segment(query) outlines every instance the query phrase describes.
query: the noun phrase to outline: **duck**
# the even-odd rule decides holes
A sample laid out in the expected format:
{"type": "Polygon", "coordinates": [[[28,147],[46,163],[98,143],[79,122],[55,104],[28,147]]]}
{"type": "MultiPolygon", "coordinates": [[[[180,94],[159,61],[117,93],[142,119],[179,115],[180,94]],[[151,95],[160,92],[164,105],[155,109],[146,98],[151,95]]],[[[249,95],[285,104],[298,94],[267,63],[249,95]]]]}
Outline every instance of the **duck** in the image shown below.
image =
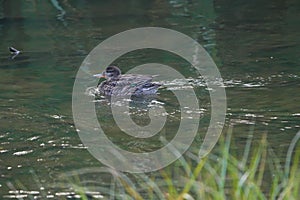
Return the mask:
{"type": "Polygon", "coordinates": [[[105,78],[106,80],[101,82],[97,87],[98,91],[103,95],[108,96],[134,96],[155,95],[161,85],[160,84],[153,82],[153,75],[132,74],[122,74],[120,68],[116,66],[108,66],[102,73],[93,75],[94,77],[101,78],[105,78]]]}

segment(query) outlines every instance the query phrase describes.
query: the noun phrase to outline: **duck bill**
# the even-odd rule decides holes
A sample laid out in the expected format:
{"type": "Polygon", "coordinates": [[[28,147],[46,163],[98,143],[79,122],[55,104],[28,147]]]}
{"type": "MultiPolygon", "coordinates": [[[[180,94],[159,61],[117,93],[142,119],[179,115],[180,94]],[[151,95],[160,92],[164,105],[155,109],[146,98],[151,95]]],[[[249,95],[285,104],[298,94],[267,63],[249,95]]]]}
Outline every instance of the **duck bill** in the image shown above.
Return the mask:
{"type": "Polygon", "coordinates": [[[94,74],[93,77],[100,78],[105,78],[105,75],[102,73],[98,74],[94,74]]]}

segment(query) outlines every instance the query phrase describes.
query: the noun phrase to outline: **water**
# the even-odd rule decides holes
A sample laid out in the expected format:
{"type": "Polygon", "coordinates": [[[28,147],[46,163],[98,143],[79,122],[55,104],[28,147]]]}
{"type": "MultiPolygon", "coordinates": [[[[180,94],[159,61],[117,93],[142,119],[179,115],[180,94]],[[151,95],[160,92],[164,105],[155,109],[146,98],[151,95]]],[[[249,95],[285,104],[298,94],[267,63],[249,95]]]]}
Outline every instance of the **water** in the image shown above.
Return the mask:
{"type": "MultiPolygon", "coordinates": [[[[79,138],[73,123],[71,103],[73,83],[79,66],[90,51],[103,40],[122,31],[136,27],[153,26],[170,28],[186,34],[201,43],[214,59],[222,75],[226,88],[228,108],[224,133],[229,125],[234,125],[234,139],[241,149],[252,128],[255,141],[260,139],[262,134],[267,133],[269,145],[284,162],[286,152],[291,141],[299,129],[300,103],[299,87],[300,83],[300,26],[300,5],[298,1],[228,1],[202,2],[177,0],[173,1],[85,1],[81,0],[71,1],[37,1],[1,0],[0,5],[0,72],[0,193],[1,198],[24,198],[36,196],[51,198],[65,198],[74,191],[61,183],[60,175],[76,170],[92,167],[103,167],[86,149],[79,138]],[[12,60],[7,49],[10,45],[24,52],[12,60]]],[[[182,72],[191,82],[201,103],[201,126],[197,140],[201,140],[209,121],[209,95],[202,80],[196,75],[186,62],[161,52],[147,50],[126,55],[117,61],[124,71],[136,65],[153,61],[170,65],[182,72]]],[[[110,139],[121,147],[136,152],[156,149],[162,146],[155,139],[148,141],[132,140],[122,136],[118,129],[113,129],[107,114],[103,121],[104,125],[111,129],[110,139]]],[[[178,106],[175,98],[166,89],[162,89],[157,100],[165,105],[170,114],[170,122],[166,130],[172,132],[177,129],[179,116],[178,106]]],[[[137,121],[141,115],[146,117],[147,111],[133,111],[133,116],[137,121]]],[[[98,180],[109,187],[110,176],[104,175],[98,180]]],[[[179,81],[174,84],[181,89],[185,84],[179,81]]],[[[93,178],[93,173],[85,179],[93,178]]]]}

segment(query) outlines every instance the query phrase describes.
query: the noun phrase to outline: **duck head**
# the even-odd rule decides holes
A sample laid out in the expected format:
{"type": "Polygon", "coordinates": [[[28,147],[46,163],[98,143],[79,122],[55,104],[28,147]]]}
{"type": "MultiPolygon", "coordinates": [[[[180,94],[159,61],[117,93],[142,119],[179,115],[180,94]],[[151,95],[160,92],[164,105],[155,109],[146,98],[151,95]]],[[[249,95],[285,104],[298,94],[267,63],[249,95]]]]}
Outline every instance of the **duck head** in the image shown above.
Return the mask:
{"type": "Polygon", "coordinates": [[[114,66],[110,66],[106,68],[105,71],[104,70],[101,74],[97,74],[93,75],[94,77],[101,78],[106,78],[107,80],[111,80],[118,79],[121,74],[121,70],[118,67],[114,66]]]}

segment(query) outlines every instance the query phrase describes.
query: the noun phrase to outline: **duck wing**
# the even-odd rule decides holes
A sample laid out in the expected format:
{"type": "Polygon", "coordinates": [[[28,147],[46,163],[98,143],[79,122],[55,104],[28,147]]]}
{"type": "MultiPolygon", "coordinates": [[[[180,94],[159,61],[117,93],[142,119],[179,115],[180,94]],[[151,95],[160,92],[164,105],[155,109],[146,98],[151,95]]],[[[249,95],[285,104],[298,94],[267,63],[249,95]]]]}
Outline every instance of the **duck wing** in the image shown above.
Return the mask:
{"type": "Polygon", "coordinates": [[[113,90],[113,95],[130,95],[135,94],[136,91],[139,90],[144,87],[148,87],[149,83],[150,85],[153,78],[153,77],[149,75],[144,75],[128,74],[124,74],[126,75],[122,75],[115,83],[115,86],[113,90]]]}
{"type": "Polygon", "coordinates": [[[117,96],[128,96],[132,95],[153,94],[155,93],[160,85],[161,84],[152,83],[152,80],[154,76],[148,75],[127,74],[119,76],[119,79],[109,80],[103,81],[98,87],[101,93],[105,95],[112,96],[110,95],[117,96]]]}
{"type": "Polygon", "coordinates": [[[112,93],[114,95],[121,95],[128,96],[134,94],[136,94],[136,91],[140,91],[143,89],[141,88],[146,88],[153,84],[152,82],[153,76],[149,75],[129,74],[124,74],[115,82],[115,86],[112,93]]]}

